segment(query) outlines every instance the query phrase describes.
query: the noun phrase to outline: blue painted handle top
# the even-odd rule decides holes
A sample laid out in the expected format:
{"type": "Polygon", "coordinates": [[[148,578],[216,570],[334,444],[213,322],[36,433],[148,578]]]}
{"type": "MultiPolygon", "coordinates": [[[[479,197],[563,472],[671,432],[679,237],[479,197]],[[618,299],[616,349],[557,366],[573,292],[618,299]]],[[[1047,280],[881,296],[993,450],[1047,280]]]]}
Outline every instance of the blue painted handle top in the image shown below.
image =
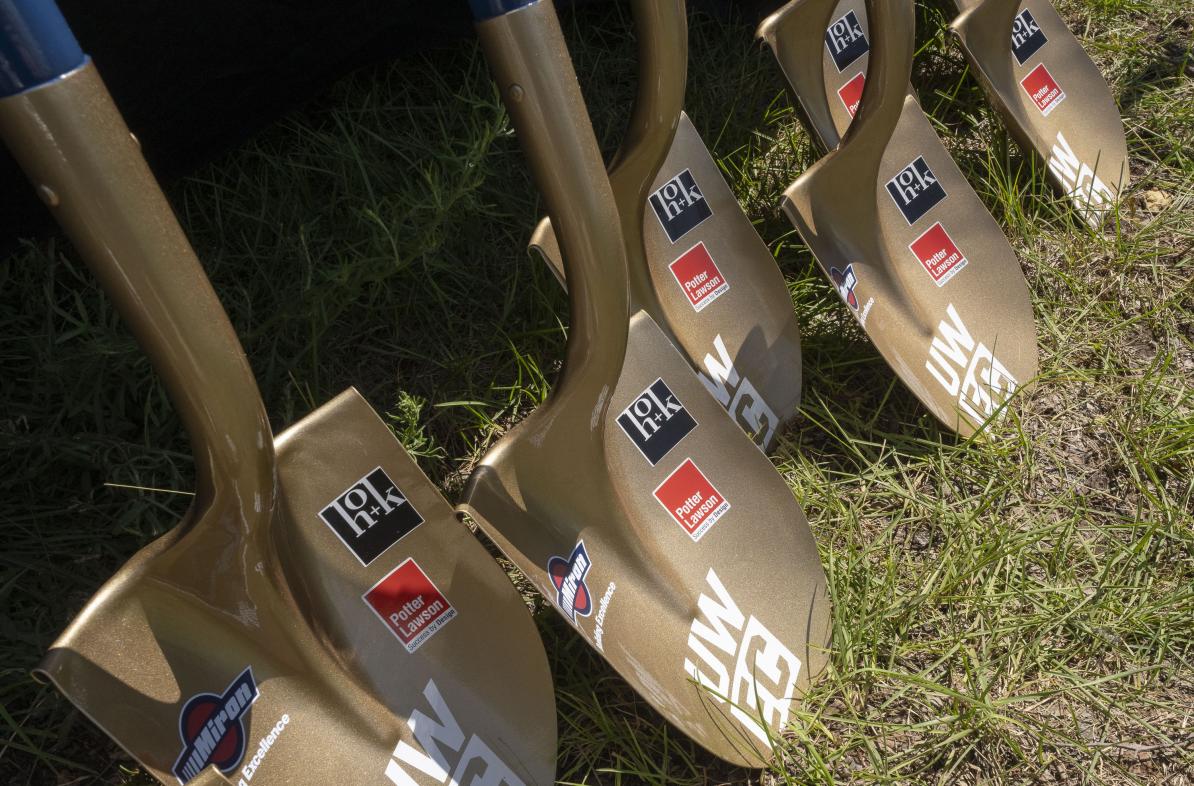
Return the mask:
{"type": "MultiPolygon", "coordinates": [[[[523,7],[535,4],[542,0],[469,0],[471,10],[476,21],[482,21],[503,15],[523,7]]],[[[6,0],[0,0],[1,4],[6,0]]]]}
{"type": "Polygon", "coordinates": [[[0,98],[13,95],[53,80],[83,64],[85,56],[64,18],[53,0],[0,0],[0,98]]]}

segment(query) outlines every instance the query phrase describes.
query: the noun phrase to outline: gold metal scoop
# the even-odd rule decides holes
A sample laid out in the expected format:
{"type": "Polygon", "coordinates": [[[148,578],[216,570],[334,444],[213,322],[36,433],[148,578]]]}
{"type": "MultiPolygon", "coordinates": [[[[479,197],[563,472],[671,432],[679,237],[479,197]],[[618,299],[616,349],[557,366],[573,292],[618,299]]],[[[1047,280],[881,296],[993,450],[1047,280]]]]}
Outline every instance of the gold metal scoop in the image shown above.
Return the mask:
{"type": "MultiPolygon", "coordinates": [[[[857,115],[838,147],[803,174],[784,194],[783,208],[858,321],[900,378],[944,424],[967,437],[1004,413],[1007,397],[1030,383],[1038,370],[1035,331],[1027,284],[1014,253],[1001,230],[954,163],[907,86],[913,56],[915,16],[912,0],[867,0],[865,9],[872,22],[868,72],[857,115]]],[[[800,43],[810,29],[831,30],[840,8],[833,0],[795,0],[767,19],[759,29],[793,84],[808,84],[811,61],[800,43]]]]}
{"type": "MultiPolygon", "coordinates": [[[[564,366],[547,402],[500,439],[473,472],[460,510],[469,514],[584,638],[668,720],[714,754],[735,763],[759,767],[772,756],[770,740],[790,722],[797,699],[826,662],[830,615],[824,572],[805,518],[782,478],[693,374],[690,365],[645,310],[631,304],[627,267],[626,215],[618,211],[552,4],[538,0],[478,22],[480,39],[560,241],[569,290],[571,318],[564,366]]],[[[638,205],[645,203],[668,147],[660,143],[656,160],[637,167],[638,205]]]]}
{"type": "Polygon", "coordinates": [[[155,365],[190,436],[197,478],[193,505],[177,527],[140,551],[101,588],[48,652],[38,670],[158,779],[166,783],[306,784],[431,783],[546,784],[554,780],[556,728],[550,677],[543,648],[521,597],[358,393],[348,390],[278,437],[276,447],[255,381],[227,317],[93,65],[86,61],[48,82],[0,100],[0,133],[155,365]]]}

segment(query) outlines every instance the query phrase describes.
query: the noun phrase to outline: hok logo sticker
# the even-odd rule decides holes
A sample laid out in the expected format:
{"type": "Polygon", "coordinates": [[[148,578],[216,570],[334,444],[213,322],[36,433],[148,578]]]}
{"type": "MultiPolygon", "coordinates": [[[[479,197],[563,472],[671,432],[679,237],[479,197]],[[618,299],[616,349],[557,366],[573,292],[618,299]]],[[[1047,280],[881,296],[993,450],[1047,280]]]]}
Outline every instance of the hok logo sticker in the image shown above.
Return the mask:
{"type": "Polygon", "coordinates": [[[939,221],[910,244],[909,248],[934,281],[937,287],[941,287],[965,267],[968,262],[939,221]]]}
{"type": "Polygon", "coordinates": [[[363,566],[367,566],[381,554],[425,521],[380,466],[361,478],[320,511],[320,517],[352,552],[363,566]]]}
{"type": "Polygon", "coordinates": [[[952,397],[956,397],[959,408],[977,424],[986,421],[1007,398],[1016,390],[1018,383],[986,345],[974,340],[951,302],[947,308],[947,319],[940,322],[931,343],[925,367],[952,397]]]}
{"type": "Polygon", "coordinates": [[[1028,9],[1024,9],[1014,18],[1011,36],[1012,51],[1019,65],[1023,66],[1031,56],[1037,52],[1047,43],[1047,39],[1040,27],[1028,9]]]}
{"type": "Polygon", "coordinates": [[[408,653],[413,653],[434,634],[456,616],[456,611],[413,558],[408,558],[364,594],[362,598],[400,641],[408,653]]]}
{"type": "Polygon", "coordinates": [[[1055,143],[1051,150],[1048,165],[1051,172],[1083,216],[1092,224],[1100,223],[1104,214],[1114,206],[1116,194],[1101,178],[1096,175],[1092,167],[1079,159],[1062,133],[1058,132],[1055,143]]]}
{"type": "Polygon", "coordinates": [[[691,538],[696,543],[731,508],[730,504],[707,479],[691,458],[687,459],[653,491],[654,496],[691,538]]]}
{"type": "Polygon", "coordinates": [[[834,266],[830,270],[830,276],[842,299],[856,312],[859,308],[858,300],[854,289],[858,281],[851,262],[843,272],[834,266]]]}
{"type": "Polygon", "coordinates": [[[685,673],[708,692],[708,697],[721,704],[729,703],[729,713],[763,743],[768,744],[767,727],[779,729],[786,725],[790,714],[794,686],[801,667],[800,659],[756,618],[744,614],[727,591],[714,570],[710,568],[707,574],[708,594],[702,593],[698,599],[699,614],[691,623],[688,644],[689,655],[684,662],[685,673]]]}
{"type": "Polygon", "coordinates": [[[248,666],[221,694],[202,693],[192,696],[184,705],[179,718],[179,732],[183,747],[172,769],[174,776],[184,785],[199,774],[206,766],[213,765],[226,775],[232,772],[243,759],[246,752],[246,735],[244,720],[250,708],[260,695],[251,670],[248,666]]]}
{"type": "Polygon", "coordinates": [[[617,419],[618,424],[652,466],[656,465],[668,452],[696,427],[697,423],[660,377],[640,393],[632,403],[621,412],[617,419]]]}
{"type": "Polygon", "coordinates": [[[686,168],[650,195],[649,201],[657,218],[664,229],[670,241],[674,243],[711,216],[712,211],[690,171],[686,168]]]}
{"type": "Polygon", "coordinates": [[[696,312],[700,312],[731,288],[722,275],[703,242],[699,242],[670,264],[669,269],[696,312]]]}
{"type": "Polygon", "coordinates": [[[850,80],[837,91],[839,98],[842,102],[851,118],[855,117],[863,92],[865,84],[865,73],[860,72],[850,80]]]}
{"type": "Polygon", "coordinates": [[[1067,96],[1054,79],[1044,64],[1042,63],[1035,67],[1020,83],[1033,102],[1041,112],[1043,116],[1048,116],[1067,96]]]}
{"type": "Polygon", "coordinates": [[[886,183],[886,189],[906,220],[909,226],[913,225],[931,209],[946,198],[946,192],[922,157],[917,157],[886,183]]]}
{"type": "Polygon", "coordinates": [[[869,51],[869,42],[854,11],[850,11],[830,25],[825,34],[825,44],[839,73],[849,66],[869,51]]]}
{"type": "Polygon", "coordinates": [[[526,786],[523,780],[476,734],[466,735],[433,680],[429,680],[423,691],[426,707],[412,710],[407,724],[410,734],[422,750],[403,740],[399,741],[386,765],[385,775],[394,786],[419,786],[423,781],[414,779],[413,772],[429,777],[434,782],[456,786],[464,784],[479,786],[526,786]]]}
{"type": "Polygon", "coordinates": [[[568,559],[554,555],[548,560],[547,570],[549,577],[556,589],[556,602],[559,609],[575,624],[577,615],[588,617],[592,612],[592,600],[585,578],[592,565],[582,539],[576,545],[568,559]]]}
{"type": "Polygon", "coordinates": [[[714,347],[717,357],[707,353],[704,359],[705,372],[698,371],[698,376],[708,390],[760,447],[768,445],[778,425],[778,418],[772,409],[762,398],[749,379],[739,374],[735,368],[721,335],[717,334],[714,339],[714,347]]]}

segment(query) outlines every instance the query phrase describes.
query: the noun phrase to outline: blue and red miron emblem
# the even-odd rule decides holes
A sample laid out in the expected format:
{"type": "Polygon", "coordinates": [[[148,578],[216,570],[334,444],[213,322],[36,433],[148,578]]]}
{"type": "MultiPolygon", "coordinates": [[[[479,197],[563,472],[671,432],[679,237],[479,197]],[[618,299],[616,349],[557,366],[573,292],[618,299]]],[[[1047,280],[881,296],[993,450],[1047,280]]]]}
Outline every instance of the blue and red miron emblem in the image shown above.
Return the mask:
{"type": "Polygon", "coordinates": [[[576,545],[568,559],[554,555],[548,560],[547,572],[557,591],[556,596],[557,607],[574,623],[577,615],[589,617],[592,611],[592,599],[585,580],[591,564],[582,539],[576,545]]]}
{"type": "Polygon", "coordinates": [[[173,773],[184,786],[208,765],[215,765],[224,775],[232,772],[243,759],[247,748],[244,720],[259,694],[251,669],[247,667],[221,694],[207,693],[196,694],[185,703],[179,717],[179,730],[183,748],[173,767],[173,773]]]}
{"type": "Polygon", "coordinates": [[[841,297],[853,310],[858,311],[858,300],[854,290],[858,280],[851,263],[842,271],[835,267],[830,269],[830,276],[841,297]]]}

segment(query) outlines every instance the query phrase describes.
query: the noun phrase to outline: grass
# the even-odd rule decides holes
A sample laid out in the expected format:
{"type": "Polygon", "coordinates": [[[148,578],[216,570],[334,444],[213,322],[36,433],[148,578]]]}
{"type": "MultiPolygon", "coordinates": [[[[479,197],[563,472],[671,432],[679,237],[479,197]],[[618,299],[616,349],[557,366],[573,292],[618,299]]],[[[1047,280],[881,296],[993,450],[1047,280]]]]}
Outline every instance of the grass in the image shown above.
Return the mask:
{"type": "MultiPolygon", "coordinates": [[[[561,782],[591,784],[970,783],[1187,784],[1194,782],[1194,290],[1194,90],[1190,8],[1180,0],[1068,0],[1059,6],[1109,80],[1123,108],[1134,175],[1132,200],[1114,225],[1092,232],[1048,191],[1038,167],[1010,142],[942,29],[944,6],[923,7],[916,85],[956,158],[1015,245],[1031,285],[1043,369],[1034,391],[1017,400],[1014,429],[972,444],[944,432],[894,377],[852,321],[777,207],[779,194],[814,158],[771,57],[752,44],[750,20],[694,12],[688,110],[786,275],[804,334],[804,409],[772,455],[814,526],[834,597],[833,662],[780,742],[777,767],[763,774],[723,766],[664,723],[540,600],[536,614],[557,679],[561,782]]],[[[493,436],[542,401],[561,360],[568,306],[551,276],[522,251],[540,206],[480,53],[469,43],[355,75],[170,192],[247,350],[277,429],[349,385],[359,386],[450,499],[493,436]]],[[[33,683],[27,671],[100,583],[140,546],[171,528],[187,506],[193,466],[178,421],[146,361],[75,254],[60,241],[44,241],[0,262],[0,543],[0,782],[16,784],[145,784],[150,780],[52,690],[33,683]]],[[[635,66],[627,9],[613,5],[564,17],[600,140],[612,151],[627,117],[635,66]]]]}

